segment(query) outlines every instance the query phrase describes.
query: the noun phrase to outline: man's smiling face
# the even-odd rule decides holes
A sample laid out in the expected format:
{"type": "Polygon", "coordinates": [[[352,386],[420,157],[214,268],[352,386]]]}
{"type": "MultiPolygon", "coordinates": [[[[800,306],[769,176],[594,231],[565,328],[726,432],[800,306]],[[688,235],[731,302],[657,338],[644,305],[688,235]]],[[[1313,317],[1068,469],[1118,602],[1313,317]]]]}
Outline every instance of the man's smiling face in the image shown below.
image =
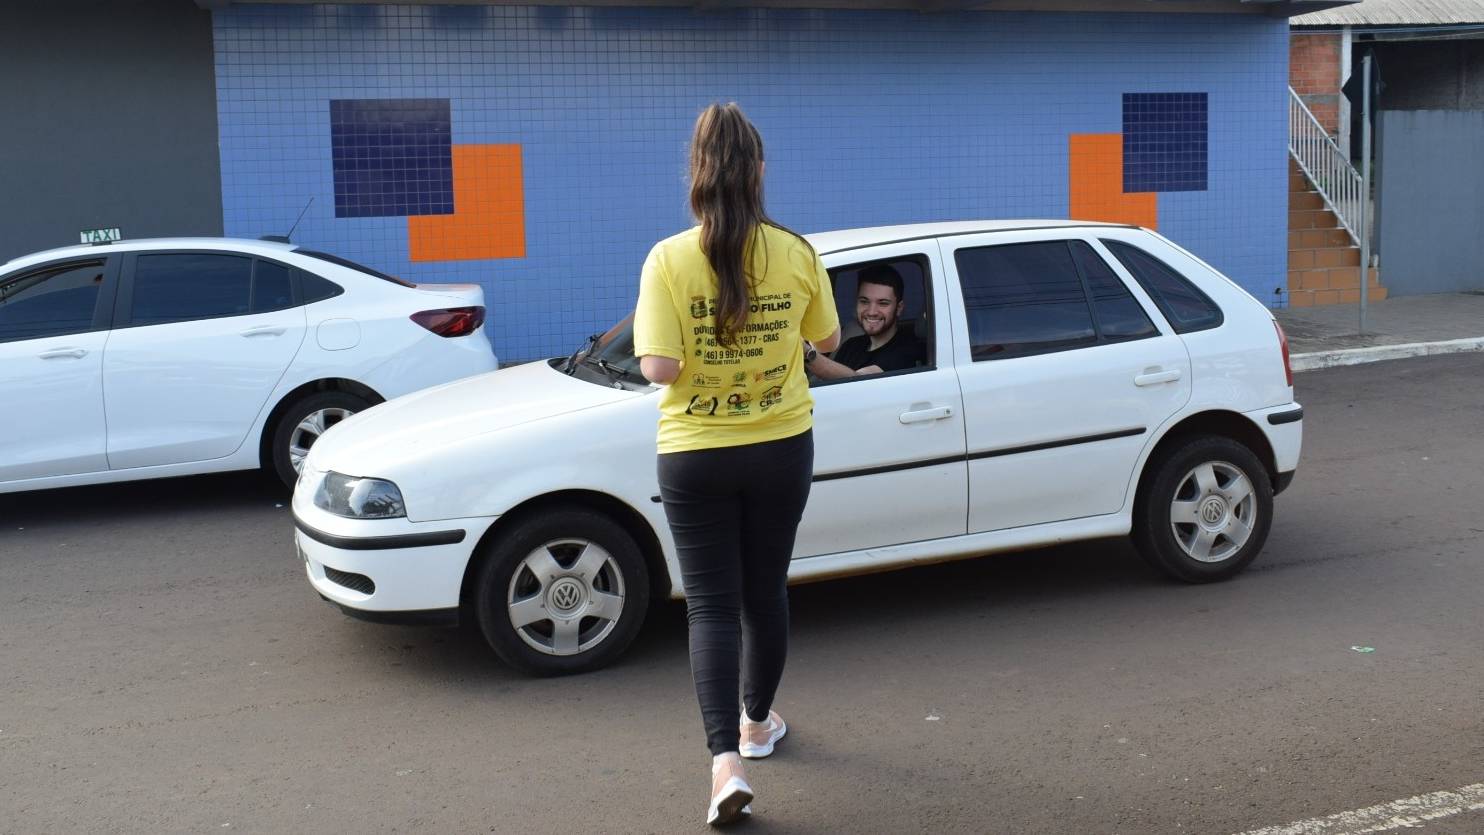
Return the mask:
{"type": "Polygon", "coordinates": [[[859,285],[857,303],[857,319],[865,334],[871,337],[876,337],[888,332],[895,326],[903,307],[903,302],[899,300],[891,287],[873,283],[863,282],[859,285]]]}

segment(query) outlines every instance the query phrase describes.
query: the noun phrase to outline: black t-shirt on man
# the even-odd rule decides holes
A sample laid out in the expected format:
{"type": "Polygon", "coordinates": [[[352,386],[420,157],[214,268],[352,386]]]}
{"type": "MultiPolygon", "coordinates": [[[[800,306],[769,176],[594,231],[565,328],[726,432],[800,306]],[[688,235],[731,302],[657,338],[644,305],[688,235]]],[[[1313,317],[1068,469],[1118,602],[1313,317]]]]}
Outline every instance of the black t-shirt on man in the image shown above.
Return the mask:
{"type": "Polygon", "coordinates": [[[924,343],[906,329],[898,328],[892,339],[874,351],[870,350],[870,337],[864,334],[847,339],[833,357],[835,361],[853,370],[873,365],[878,366],[885,372],[911,368],[919,364],[926,364],[927,355],[924,343]]]}

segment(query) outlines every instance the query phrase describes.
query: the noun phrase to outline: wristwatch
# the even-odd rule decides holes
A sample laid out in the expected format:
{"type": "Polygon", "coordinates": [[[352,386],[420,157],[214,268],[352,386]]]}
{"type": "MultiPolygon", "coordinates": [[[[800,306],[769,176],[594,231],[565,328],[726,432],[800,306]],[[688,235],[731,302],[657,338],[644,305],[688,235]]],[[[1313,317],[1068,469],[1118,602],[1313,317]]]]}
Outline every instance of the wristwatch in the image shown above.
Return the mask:
{"type": "Polygon", "coordinates": [[[804,359],[806,367],[811,364],[817,357],[819,353],[817,349],[806,341],[805,345],[806,347],[804,355],[804,359]]]}

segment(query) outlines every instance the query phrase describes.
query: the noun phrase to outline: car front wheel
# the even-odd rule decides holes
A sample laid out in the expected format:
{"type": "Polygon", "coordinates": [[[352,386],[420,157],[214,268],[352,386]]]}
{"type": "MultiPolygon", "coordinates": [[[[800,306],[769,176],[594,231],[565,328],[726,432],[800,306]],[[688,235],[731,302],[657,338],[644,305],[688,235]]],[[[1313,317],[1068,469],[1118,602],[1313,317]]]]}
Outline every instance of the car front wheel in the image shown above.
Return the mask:
{"type": "Polygon", "coordinates": [[[1175,579],[1196,584],[1227,579],[1244,569],[1260,552],[1268,535],[1272,517],[1273,491],[1266,469],[1248,448],[1232,439],[1214,436],[1192,437],[1154,460],[1152,474],[1135,507],[1134,541],[1141,554],[1154,566],[1175,579]]]}
{"type": "Polygon", "coordinates": [[[473,599],[478,624],[485,639],[503,661],[526,672],[542,675],[570,674],[597,669],[613,661],[631,643],[642,625],[649,602],[649,577],[642,553],[625,530],[606,516],[581,508],[541,512],[516,522],[512,528],[500,532],[477,575],[473,599]]]}

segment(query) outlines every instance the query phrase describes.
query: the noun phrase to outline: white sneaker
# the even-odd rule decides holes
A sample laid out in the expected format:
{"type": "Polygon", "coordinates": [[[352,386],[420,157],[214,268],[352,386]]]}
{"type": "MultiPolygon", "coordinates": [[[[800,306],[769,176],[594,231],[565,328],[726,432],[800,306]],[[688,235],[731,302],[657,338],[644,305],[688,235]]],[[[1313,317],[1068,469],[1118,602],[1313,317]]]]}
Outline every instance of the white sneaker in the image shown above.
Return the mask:
{"type": "Polygon", "coordinates": [[[775,744],[787,734],[787,727],[779,714],[770,710],[767,722],[753,723],[744,712],[741,718],[739,752],[742,757],[750,759],[758,759],[768,757],[774,752],[775,744]]]}
{"type": "Polygon", "coordinates": [[[730,824],[748,817],[751,813],[750,802],[754,799],[754,794],[743,773],[740,762],[728,760],[713,763],[712,772],[713,776],[712,795],[707,816],[707,823],[714,826],[730,824]]]}

